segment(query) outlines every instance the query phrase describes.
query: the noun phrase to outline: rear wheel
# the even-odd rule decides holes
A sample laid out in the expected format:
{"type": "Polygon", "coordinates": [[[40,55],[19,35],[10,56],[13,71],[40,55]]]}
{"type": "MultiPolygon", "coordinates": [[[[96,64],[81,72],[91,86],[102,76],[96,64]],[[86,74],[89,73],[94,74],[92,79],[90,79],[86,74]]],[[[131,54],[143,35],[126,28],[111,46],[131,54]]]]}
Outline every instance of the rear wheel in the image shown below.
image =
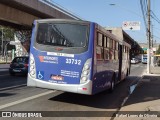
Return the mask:
{"type": "Polygon", "coordinates": [[[110,87],[109,91],[111,94],[114,90],[115,86],[115,75],[113,75],[111,83],[111,87],[110,87]]]}
{"type": "Polygon", "coordinates": [[[126,77],[127,76],[129,75],[129,70],[127,69],[126,77]]]}

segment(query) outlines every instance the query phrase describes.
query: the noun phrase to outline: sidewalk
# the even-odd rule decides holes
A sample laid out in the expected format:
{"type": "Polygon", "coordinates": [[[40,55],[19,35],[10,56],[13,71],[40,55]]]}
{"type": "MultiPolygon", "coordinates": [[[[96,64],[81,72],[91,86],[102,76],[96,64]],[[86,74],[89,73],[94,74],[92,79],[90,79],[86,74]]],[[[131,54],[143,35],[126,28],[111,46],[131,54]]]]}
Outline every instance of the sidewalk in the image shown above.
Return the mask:
{"type": "Polygon", "coordinates": [[[142,79],[138,82],[138,84],[136,88],[133,92],[129,97],[125,104],[121,108],[117,114],[114,115],[118,117],[115,117],[114,120],[160,120],[160,74],[151,74],[147,75],[148,74],[144,75],[142,79]]]}

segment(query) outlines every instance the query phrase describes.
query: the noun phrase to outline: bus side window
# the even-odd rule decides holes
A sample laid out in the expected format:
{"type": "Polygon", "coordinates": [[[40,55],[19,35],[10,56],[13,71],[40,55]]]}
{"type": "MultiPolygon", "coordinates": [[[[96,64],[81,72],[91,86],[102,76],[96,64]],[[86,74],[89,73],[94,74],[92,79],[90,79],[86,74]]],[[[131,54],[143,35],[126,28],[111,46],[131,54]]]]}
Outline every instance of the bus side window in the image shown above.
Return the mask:
{"type": "Polygon", "coordinates": [[[111,39],[109,41],[109,58],[110,60],[114,60],[115,55],[114,57],[114,55],[113,42],[115,40],[111,39]]]}
{"type": "Polygon", "coordinates": [[[108,37],[104,36],[104,43],[103,44],[105,45],[103,45],[105,49],[107,46],[107,38],[108,37]]]}
{"type": "Polygon", "coordinates": [[[115,41],[115,46],[114,44],[115,48],[115,60],[118,60],[118,43],[119,42],[115,41]]]}
{"type": "Polygon", "coordinates": [[[107,37],[107,48],[109,48],[110,44],[110,39],[111,38],[107,37]]]}
{"type": "Polygon", "coordinates": [[[107,44],[108,40],[108,39],[105,35],[104,37],[104,58],[105,60],[109,60],[109,49],[107,47],[108,42],[107,44]]]}
{"type": "Polygon", "coordinates": [[[102,47],[103,43],[102,41],[103,37],[101,33],[98,33],[97,45],[102,47]]]}
{"type": "Polygon", "coordinates": [[[98,32],[97,33],[97,39],[96,52],[96,58],[99,60],[103,60],[104,55],[102,54],[104,54],[103,45],[103,39],[104,41],[103,37],[104,38],[102,34],[98,32]]]}

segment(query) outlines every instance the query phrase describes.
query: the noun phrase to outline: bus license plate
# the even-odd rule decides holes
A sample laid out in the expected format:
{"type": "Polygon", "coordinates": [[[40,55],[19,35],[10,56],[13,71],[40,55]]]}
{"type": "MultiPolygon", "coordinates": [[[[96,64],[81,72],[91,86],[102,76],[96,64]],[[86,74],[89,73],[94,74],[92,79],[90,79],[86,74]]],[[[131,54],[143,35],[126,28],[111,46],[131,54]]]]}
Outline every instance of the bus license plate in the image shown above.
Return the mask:
{"type": "Polygon", "coordinates": [[[57,75],[51,75],[51,79],[56,80],[63,80],[63,76],[57,75]]]}

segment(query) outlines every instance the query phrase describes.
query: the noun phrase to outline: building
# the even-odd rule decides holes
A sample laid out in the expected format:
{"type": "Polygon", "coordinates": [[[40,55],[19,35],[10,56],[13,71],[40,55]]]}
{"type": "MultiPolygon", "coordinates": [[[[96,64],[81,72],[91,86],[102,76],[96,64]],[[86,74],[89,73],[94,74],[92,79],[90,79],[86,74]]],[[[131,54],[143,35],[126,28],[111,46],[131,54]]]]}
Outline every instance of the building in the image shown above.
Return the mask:
{"type": "Polygon", "coordinates": [[[130,52],[131,56],[132,57],[133,57],[142,53],[143,51],[141,47],[138,43],[139,42],[137,42],[132,38],[120,27],[105,27],[106,31],[107,30],[116,36],[122,41],[124,41],[131,45],[131,54],[130,52]]]}
{"type": "MultiPolygon", "coordinates": [[[[139,44],[146,54],[146,50],[148,47],[148,43],[139,43],[139,44]]],[[[152,49],[155,53],[157,49],[158,50],[160,43],[154,43],[153,46],[153,47],[152,49]]]]}

